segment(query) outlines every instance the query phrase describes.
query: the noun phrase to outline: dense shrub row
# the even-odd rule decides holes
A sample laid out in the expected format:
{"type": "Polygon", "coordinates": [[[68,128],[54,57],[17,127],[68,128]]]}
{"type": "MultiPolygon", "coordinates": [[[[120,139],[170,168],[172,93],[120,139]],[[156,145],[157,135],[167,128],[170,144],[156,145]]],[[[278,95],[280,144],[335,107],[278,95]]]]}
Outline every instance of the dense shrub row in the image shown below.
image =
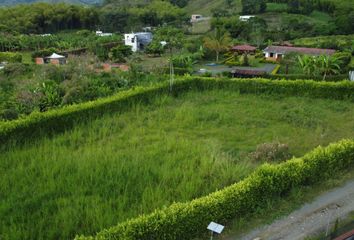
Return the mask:
{"type": "Polygon", "coordinates": [[[225,224],[229,220],[234,218],[243,216],[247,213],[255,212],[259,208],[264,206],[266,202],[275,197],[280,197],[288,192],[291,188],[314,183],[330,177],[334,174],[351,166],[354,162],[354,141],[348,140],[343,140],[325,148],[319,147],[301,158],[293,159],[278,165],[273,165],[265,164],[244,180],[207,196],[185,203],[176,203],[167,208],[160,210],[148,215],[143,215],[131,220],[129,220],[109,229],[101,231],[95,237],[88,237],[80,236],[75,240],[102,239],[143,240],[144,239],[164,240],[175,239],[191,239],[206,232],[206,227],[210,221],[216,221],[225,224]]]}
{"type": "Polygon", "coordinates": [[[0,52],[0,63],[3,62],[8,62],[13,63],[18,62],[22,62],[22,55],[18,53],[6,52],[0,52]]]}
{"type": "MultiPolygon", "coordinates": [[[[138,88],[119,93],[116,95],[94,101],[65,107],[43,113],[36,112],[22,119],[0,123],[0,146],[4,146],[13,141],[17,142],[44,134],[46,135],[70,129],[77,121],[81,121],[100,116],[105,113],[122,111],[138,101],[140,102],[147,103],[157,95],[168,92],[168,82],[151,87],[143,88],[138,88]]],[[[185,91],[192,90],[205,90],[219,88],[232,89],[241,93],[266,94],[275,94],[285,96],[305,96],[317,98],[345,99],[354,100],[354,84],[348,81],[335,83],[331,82],[318,82],[306,80],[290,81],[281,80],[276,81],[261,79],[224,79],[188,77],[175,82],[173,89],[173,94],[178,94],[185,91]]]]}
{"type": "MultiPolygon", "coordinates": [[[[311,78],[311,80],[319,81],[323,81],[323,76],[320,75],[316,76],[309,76],[302,74],[271,74],[273,75],[269,75],[265,76],[265,78],[277,80],[282,79],[291,80],[295,80],[302,79],[311,78]]],[[[347,74],[340,74],[338,75],[330,75],[326,77],[326,81],[330,82],[330,81],[334,82],[341,81],[349,79],[349,75],[347,74]]]]}

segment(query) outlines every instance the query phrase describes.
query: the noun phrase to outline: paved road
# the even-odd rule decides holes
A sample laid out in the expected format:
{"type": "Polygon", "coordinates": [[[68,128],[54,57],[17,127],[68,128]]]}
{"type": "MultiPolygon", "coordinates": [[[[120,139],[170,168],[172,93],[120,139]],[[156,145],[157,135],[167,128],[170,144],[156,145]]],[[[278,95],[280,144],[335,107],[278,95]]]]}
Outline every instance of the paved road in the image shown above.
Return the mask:
{"type": "Polygon", "coordinates": [[[346,217],[348,213],[354,211],[354,181],[349,181],[344,186],[336,188],[318,197],[311,203],[305,205],[288,216],[276,221],[270,225],[263,226],[248,233],[240,238],[231,237],[225,238],[229,240],[251,240],[255,239],[268,240],[297,240],[304,239],[305,237],[320,231],[326,231],[329,221],[331,225],[337,218],[341,219],[346,217]]]}
{"type": "Polygon", "coordinates": [[[233,67],[232,69],[250,70],[265,71],[263,72],[271,73],[274,69],[276,66],[276,64],[271,64],[267,63],[265,64],[261,67],[233,67]]]}

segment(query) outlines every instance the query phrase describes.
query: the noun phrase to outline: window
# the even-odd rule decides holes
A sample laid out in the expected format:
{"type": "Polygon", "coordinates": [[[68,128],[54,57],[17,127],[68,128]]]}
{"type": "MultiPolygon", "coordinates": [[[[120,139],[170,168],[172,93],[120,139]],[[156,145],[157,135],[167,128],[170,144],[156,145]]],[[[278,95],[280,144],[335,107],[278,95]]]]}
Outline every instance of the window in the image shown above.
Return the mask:
{"type": "Polygon", "coordinates": [[[269,57],[270,55],[270,57],[274,57],[274,53],[270,53],[269,57]]]}

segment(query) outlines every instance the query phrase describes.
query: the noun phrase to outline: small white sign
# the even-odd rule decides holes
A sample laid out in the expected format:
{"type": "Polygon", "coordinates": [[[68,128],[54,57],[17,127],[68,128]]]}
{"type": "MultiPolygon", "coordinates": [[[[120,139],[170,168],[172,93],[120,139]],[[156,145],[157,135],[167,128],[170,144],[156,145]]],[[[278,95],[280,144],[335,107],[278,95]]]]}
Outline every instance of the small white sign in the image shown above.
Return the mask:
{"type": "Polygon", "coordinates": [[[224,227],[224,226],[214,222],[212,222],[208,225],[207,229],[211,231],[219,234],[223,231],[224,227]]]}
{"type": "Polygon", "coordinates": [[[350,71],[349,73],[349,77],[350,81],[354,81],[354,71],[350,71]]]}

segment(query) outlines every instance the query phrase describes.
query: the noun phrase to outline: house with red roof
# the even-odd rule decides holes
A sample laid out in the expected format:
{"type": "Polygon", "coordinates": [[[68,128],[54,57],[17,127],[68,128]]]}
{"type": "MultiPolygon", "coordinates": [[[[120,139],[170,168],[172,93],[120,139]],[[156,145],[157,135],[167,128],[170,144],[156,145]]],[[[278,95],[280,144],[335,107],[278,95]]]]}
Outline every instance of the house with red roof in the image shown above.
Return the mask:
{"type": "Polygon", "coordinates": [[[241,54],[248,53],[255,53],[256,49],[256,47],[249,45],[236,45],[232,47],[231,46],[231,51],[237,52],[241,54]]]}
{"type": "Polygon", "coordinates": [[[265,56],[267,60],[276,61],[278,61],[282,59],[286,54],[295,52],[296,53],[314,56],[323,55],[331,55],[335,53],[335,50],[331,49],[310,48],[302,47],[282,46],[269,46],[263,50],[264,56],[265,56]]]}

